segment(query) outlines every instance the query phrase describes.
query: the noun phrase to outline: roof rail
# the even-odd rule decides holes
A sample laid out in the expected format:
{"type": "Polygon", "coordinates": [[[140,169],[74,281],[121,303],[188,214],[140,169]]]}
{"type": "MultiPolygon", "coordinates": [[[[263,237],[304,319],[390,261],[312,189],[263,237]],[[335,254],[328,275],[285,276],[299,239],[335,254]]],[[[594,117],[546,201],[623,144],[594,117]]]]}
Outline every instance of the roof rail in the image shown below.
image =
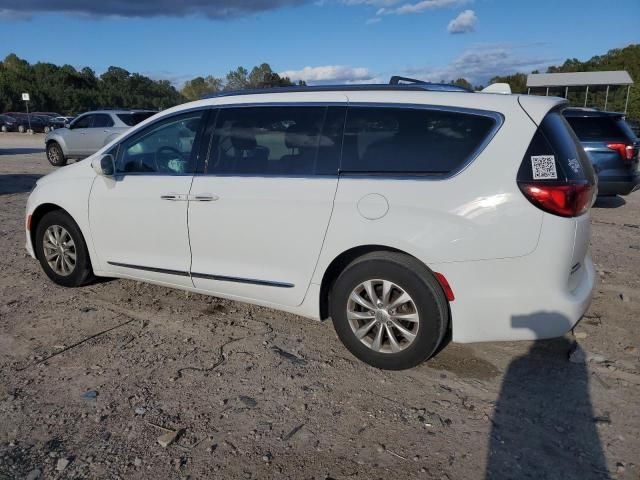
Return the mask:
{"type": "Polygon", "coordinates": [[[341,91],[430,91],[463,92],[470,92],[472,91],[458,85],[421,82],[422,83],[402,84],[358,84],[336,85],[293,86],[291,87],[275,87],[271,88],[225,91],[209,94],[202,97],[202,99],[246,95],[252,95],[297,92],[318,92],[341,91]]]}

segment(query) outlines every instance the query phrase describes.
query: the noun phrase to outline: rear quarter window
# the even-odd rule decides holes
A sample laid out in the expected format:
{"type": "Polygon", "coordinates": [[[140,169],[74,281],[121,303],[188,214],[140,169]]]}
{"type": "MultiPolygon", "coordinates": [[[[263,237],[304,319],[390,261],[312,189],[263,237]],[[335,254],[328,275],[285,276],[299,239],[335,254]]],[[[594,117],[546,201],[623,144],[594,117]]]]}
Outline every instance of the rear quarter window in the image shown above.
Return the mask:
{"type": "Polygon", "coordinates": [[[555,182],[586,182],[590,184],[595,184],[595,175],[592,165],[579,140],[568,122],[559,110],[553,110],[546,115],[533,137],[522,161],[518,175],[518,181],[524,181],[539,180],[555,182]]]}
{"type": "Polygon", "coordinates": [[[468,163],[494,131],[497,121],[494,116],[425,108],[397,107],[381,107],[356,106],[348,109],[343,146],[343,154],[341,172],[362,174],[421,175],[444,176],[458,170],[468,163]]]}

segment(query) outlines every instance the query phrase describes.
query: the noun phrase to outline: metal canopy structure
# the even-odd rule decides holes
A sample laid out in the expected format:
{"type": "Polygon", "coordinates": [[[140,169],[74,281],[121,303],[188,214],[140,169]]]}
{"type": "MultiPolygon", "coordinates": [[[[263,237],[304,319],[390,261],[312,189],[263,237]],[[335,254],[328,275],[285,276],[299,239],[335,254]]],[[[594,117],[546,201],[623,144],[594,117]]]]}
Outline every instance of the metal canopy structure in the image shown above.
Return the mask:
{"type": "Polygon", "coordinates": [[[606,111],[610,86],[627,86],[627,93],[624,114],[627,112],[630,89],[634,82],[626,70],[620,71],[577,72],[558,73],[530,74],[527,78],[527,82],[528,94],[532,88],[546,88],[546,95],[549,95],[549,88],[565,87],[565,98],[567,98],[569,87],[586,87],[584,105],[586,108],[590,86],[606,86],[605,103],[604,108],[606,111]]]}

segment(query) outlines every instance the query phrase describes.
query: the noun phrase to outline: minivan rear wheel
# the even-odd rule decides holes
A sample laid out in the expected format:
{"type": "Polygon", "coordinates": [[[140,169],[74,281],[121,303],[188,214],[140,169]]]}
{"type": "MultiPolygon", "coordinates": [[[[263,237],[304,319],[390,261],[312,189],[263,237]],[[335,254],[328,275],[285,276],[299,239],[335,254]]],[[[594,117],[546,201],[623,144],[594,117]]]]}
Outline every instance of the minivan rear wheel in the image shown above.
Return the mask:
{"type": "Polygon", "coordinates": [[[359,257],[346,267],[334,283],[330,296],[330,312],[337,335],[351,353],[361,360],[377,368],[395,370],[411,368],[421,363],[435,353],[443,340],[449,323],[449,311],[447,301],[440,285],[430,270],[415,258],[397,252],[376,252],[359,257]]]}
{"type": "Polygon", "coordinates": [[[50,164],[58,167],[66,165],[67,161],[61,148],[59,144],[54,141],[52,141],[47,144],[46,149],[47,158],[50,164]]]}
{"type": "Polygon", "coordinates": [[[93,278],[91,265],[86,244],[79,228],[73,219],[63,211],[58,210],[47,213],[39,222],[36,229],[35,244],[36,255],[47,276],[56,284],[68,287],[78,287],[89,283],[93,278]]]}

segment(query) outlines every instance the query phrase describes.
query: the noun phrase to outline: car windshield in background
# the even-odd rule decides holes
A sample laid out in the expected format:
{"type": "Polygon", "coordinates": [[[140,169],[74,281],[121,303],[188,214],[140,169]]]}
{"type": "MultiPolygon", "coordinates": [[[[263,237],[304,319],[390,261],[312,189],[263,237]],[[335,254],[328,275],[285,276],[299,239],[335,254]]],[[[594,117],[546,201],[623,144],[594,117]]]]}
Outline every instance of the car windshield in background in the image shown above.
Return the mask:
{"type": "Polygon", "coordinates": [[[158,112],[134,112],[128,113],[117,114],[118,118],[128,126],[133,126],[152,116],[158,112]]]}
{"type": "Polygon", "coordinates": [[[621,117],[611,116],[593,116],[581,117],[567,116],[566,118],[576,134],[581,141],[617,140],[626,141],[629,137],[634,138],[633,134],[621,117]]]}

